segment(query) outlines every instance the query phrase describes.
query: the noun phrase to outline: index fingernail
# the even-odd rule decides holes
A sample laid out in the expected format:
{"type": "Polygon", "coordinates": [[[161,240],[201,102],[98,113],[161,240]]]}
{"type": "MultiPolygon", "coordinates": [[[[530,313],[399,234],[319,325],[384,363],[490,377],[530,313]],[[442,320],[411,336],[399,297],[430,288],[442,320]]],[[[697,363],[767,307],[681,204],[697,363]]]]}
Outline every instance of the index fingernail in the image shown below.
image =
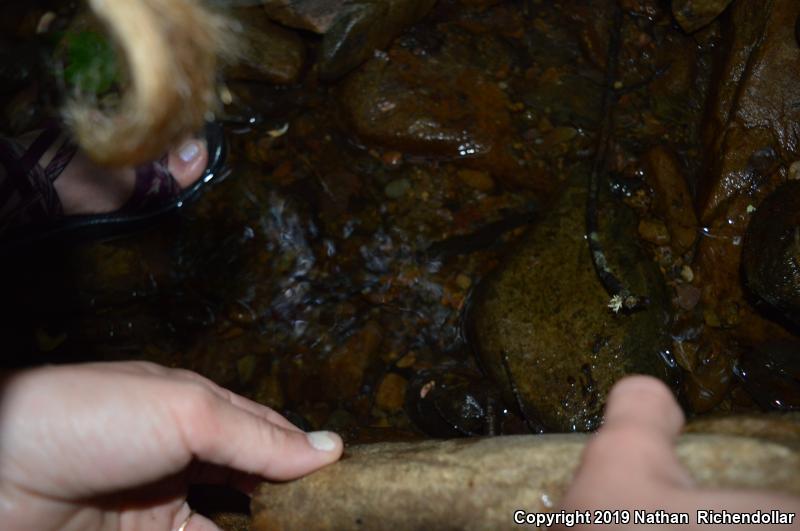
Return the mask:
{"type": "Polygon", "coordinates": [[[332,433],[324,431],[317,432],[312,432],[307,434],[307,438],[311,446],[317,450],[328,452],[332,451],[337,448],[337,443],[332,433]]]}

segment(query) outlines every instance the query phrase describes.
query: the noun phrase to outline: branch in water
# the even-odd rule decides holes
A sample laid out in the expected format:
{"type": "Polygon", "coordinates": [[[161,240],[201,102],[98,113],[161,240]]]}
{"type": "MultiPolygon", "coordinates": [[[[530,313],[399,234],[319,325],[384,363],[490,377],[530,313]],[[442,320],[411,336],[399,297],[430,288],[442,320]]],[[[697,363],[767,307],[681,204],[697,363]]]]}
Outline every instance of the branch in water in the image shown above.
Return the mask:
{"type": "Polygon", "coordinates": [[[598,211],[598,200],[601,180],[606,171],[608,153],[613,122],[613,110],[616,96],[614,86],[618,68],[621,36],[622,13],[619,7],[615,5],[611,30],[601,112],[602,119],[593,166],[589,176],[586,215],[586,233],[592,261],[596,272],[602,284],[611,297],[608,307],[616,313],[621,311],[630,312],[642,309],[648,305],[647,298],[634,295],[624,283],[620,281],[611,269],[599,236],[598,211]]]}

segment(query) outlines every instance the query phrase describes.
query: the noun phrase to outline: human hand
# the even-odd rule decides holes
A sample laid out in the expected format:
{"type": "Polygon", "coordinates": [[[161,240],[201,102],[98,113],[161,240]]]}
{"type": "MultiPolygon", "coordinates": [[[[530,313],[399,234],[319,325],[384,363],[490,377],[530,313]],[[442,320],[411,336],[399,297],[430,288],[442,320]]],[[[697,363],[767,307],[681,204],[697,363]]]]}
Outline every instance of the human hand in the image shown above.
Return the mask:
{"type": "MultiPolygon", "coordinates": [[[[646,525],[647,529],[677,530],[696,529],[729,529],[730,526],[699,525],[696,521],[697,509],[736,512],[768,512],[774,509],[797,514],[800,510],[800,499],[781,494],[756,491],[710,490],[696,487],[688,472],[678,460],[674,444],[683,427],[684,417],[670,390],[660,381],[650,377],[634,376],[618,382],[612,390],[607,401],[604,424],[585,447],[581,464],[571,485],[562,502],[562,508],[568,512],[591,510],[627,510],[632,517],[629,525],[575,526],[574,530],[601,529],[607,531],[622,529],[638,529],[646,526],[633,524],[633,510],[639,510],[689,513],[690,525],[646,525]]],[[[796,517],[792,526],[779,526],[783,529],[800,529],[800,523],[796,517]]],[[[737,524],[736,529],[746,529],[750,527],[737,524]]],[[[764,530],[764,525],[753,526],[764,530]]]]}
{"type": "MultiPolygon", "coordinates": [[[[142,362],[125,362],[39,368],[11,374],[0,383],[0,521],[4,530],[162,531],[177,530],[191,513],[185,499],[189,483],[228,484],[248,493],[259,479],[286,480],[300,477],[339,459],[343,443],[337,435],[326,432],[307,434],[270,409],[226,390],[195,373],[142,362]]],[[[219,529],[201,515],[194,515],[182,531],[207,531],[219,529]]]]}

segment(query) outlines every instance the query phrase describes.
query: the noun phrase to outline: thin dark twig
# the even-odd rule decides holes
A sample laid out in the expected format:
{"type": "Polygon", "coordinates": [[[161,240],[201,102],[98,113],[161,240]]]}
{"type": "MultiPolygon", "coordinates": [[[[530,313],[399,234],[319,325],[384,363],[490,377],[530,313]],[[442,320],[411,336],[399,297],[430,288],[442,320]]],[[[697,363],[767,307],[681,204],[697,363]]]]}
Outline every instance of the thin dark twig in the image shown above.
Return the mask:
{"type": "Polygon", "coordinates": [[[629,289],[612,271],[600,240],[598,218],[598,200],[601,180],[606,171],[613,121],[613,114],[616,97],[614,86],[618,68],[621,39],[622,13],[619,7],[615,5],[609,44],[606,69],[606,76],[602,102],[602,121],[598,135],[596,152],[592,169],[589,176],[586,212],[586,234],[592,261],[596,272],[602,284],[611,297],[609,305],[615,312],[623,311],[630,312],[642,309],[648,305],[648,299],[633,294],[629,289]]]}
{"type": "Polygon", "coordinates": [[[533,433],[541,433],[543,430],[534,423],[530,419],[527,415],[524,404],[511,371],[507,353],[503,352],[501,356],[501,361],[513,395],[517,403],[517,406],[524,421],[529,430],[533,433]]]}

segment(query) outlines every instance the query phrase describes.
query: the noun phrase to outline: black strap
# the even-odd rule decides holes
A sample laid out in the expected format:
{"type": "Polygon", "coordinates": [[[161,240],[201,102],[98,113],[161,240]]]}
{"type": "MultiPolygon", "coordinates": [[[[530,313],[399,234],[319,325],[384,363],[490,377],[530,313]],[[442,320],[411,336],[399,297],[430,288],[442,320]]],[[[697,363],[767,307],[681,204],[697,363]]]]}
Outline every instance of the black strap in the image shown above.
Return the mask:
{"type": "Polygon", "coordinates": [[[29,147],[25,153],[20,157],[12,146],[12,141],[7,139],[0,139],[0,163],[5,167],[8,174],[4,182],[0,183],[0,204],[7,202],[15,190],[21,191],[23,197],[30,197],[35,195],[35,189],[29,178],[29,173],[35,169],[40,160],[62,133],[58,128],[50,128],[44,130],[29,147]]]}
{"type": "Polygon", "coordinates": [[[23,156],[20,158],[18,171],[22,171],[23,175],[27,175],[39,162],[45,154],[61,135],[61,131],[57,129],[45,129],[29,147],[23,156]]]}

